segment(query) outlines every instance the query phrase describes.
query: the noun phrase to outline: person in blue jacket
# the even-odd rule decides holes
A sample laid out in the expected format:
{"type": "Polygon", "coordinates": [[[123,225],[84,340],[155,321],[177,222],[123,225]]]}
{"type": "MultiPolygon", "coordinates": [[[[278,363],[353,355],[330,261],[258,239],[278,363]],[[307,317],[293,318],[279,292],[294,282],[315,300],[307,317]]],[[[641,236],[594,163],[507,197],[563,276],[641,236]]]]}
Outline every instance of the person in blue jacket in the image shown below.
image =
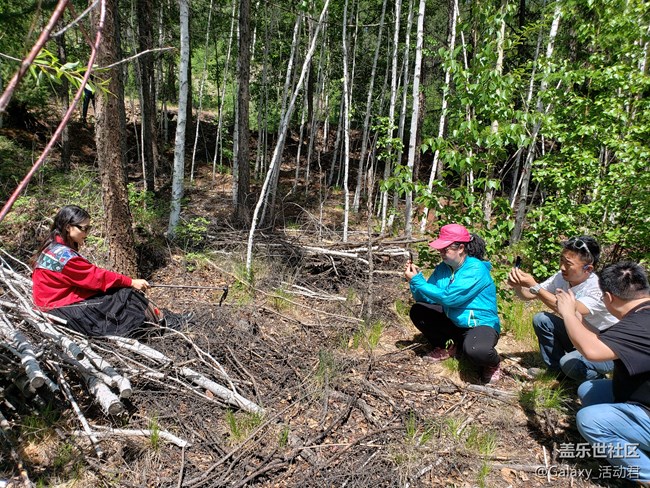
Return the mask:
{"type": "Polygon", "coordinates": [[[500,335],[500,324],[497,312],[496,287],[490,274],[491,264],[483,259],[485,252],[485,242],[477,234],[471,234],[463,225],[450,224],[442,227],[438,238],[430,243],[430,247],[439,251],[443,261],[436,268],[427,281],[418,268],[410,261],[406,264],[405,275],[409,281],[411,292],[416,302],[410,309],[410,319],[434,348],[426,357],[434,361],[440,361],[462,353],[481,370],[481,379],[487,383],[494,383],[501,377],[499,356],[495,348],[500,335]]]}

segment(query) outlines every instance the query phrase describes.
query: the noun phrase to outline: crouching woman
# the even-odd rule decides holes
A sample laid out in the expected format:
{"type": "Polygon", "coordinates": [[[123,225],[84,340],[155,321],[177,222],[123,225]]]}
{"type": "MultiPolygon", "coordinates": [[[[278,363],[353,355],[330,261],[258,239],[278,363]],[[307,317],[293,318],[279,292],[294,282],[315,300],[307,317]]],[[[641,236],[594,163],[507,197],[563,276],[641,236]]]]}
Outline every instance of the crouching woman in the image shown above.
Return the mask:
{"type": "Polygon", "coordinates": [[[410,319],[434,348],[427,356],[430,360],[439,361],[462,354],[480,369],[482,381],[492,384],[500,379],[500,359],[495,347],[500,335],[500,324],[497,312],[496,287],[490,275],[491,264],[483,259],[485,252],[485,242],[475,234],[470,234],[466,228],[458,224],[450,224],[442,227],[438,238],[428,245],[439,252],[443,262],[438,265],[427,281],[418,268],[410,261],[406,264],[405,275],[409,281],[411,293],[416,301],[410,311],[410,319]]]}

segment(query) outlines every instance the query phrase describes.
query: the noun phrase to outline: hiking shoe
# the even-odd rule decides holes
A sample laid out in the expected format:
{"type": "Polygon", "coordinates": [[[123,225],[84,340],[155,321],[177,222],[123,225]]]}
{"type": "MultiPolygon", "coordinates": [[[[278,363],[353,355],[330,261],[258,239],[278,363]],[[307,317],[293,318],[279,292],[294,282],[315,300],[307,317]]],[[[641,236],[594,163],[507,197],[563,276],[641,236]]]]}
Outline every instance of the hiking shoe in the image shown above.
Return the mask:
{"type": "Polygon", "coordinates": [[[456,356],[456,347],[454,343],[448,348],[443,348],[439,347],[435,348],[430,352],[424,355],[424,359],[435,362],[439,362],[456,356]]]}
{"type": "Polygon", "coordinates": [[[481,376],[484,383],[489,384],[493,384],[497,382],[501,379],[502,374],[499,363],[495,367],[484,367],[481,376]]]}

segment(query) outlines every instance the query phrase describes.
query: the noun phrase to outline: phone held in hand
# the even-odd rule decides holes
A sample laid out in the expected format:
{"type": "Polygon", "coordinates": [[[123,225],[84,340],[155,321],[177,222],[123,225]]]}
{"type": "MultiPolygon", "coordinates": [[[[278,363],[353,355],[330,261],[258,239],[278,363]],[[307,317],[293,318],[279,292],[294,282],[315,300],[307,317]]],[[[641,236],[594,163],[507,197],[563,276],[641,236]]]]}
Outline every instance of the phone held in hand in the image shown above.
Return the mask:
{"type": "Polygon", "coordinates": [[[517,256],[515,262],[514,267],[516,268],[520,268],[521,266],[521,256],[517,256]]]}
{"type": "Polygon", "coordinates": [[[409,258],[409,262],[413,263],[413,255],[412,251],[409,250],[408,252],[409,258]]]}

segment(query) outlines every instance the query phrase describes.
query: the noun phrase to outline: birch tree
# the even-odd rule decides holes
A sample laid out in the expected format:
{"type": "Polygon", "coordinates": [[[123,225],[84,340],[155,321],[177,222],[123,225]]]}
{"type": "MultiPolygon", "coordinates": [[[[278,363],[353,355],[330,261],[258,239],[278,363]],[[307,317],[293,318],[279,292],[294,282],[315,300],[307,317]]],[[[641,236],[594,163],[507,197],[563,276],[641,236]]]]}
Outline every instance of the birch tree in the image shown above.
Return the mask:
{"type": "Polygon", "coordinates": [[[203,95],[206,82],[207,72],[207,66],[209,50],[210,31],[213,6],[213,0],[211,0],[208,13],[206,32],[206,37],[204,47],[204,60],[199,89],[199,102],[198,113],[196,121],[195,135],[192,154],[190,177],[190,182],[192,182],[194,178],[194,173],[196,153],[200,129],[201,116],[203,108],[203,95]]]}
{"type": "MultiPolygon", "coordinates": [[[[531,135],[531,139],[524,164],[521,174],[519,196],[516,209],[514,225],[511,236],[511,241],[517,243],[521,238],[526,213],[526,209],[528,198],[528,192],[532,171],[538,135],[541,127],[541,118],[534,124],[531,135]]],[[[555,41],[559,27],[562,11],[561,0],[557,0],[556,2],[545,55],[547,62],[552,58],[555,41]]],[[[550,107],[544,108],[541,96],[546,89],[548,84],[544,77],[540,84],[537,100],[537,111],[540,116],[550,107]]]]}
{"type": "Polygon", "coordinates": [[[344,210],[343,236],[343,242],[347,242],[348,236],[349,208],[349,192],[348,185],[349,169],[350,147],[350,81],[348,69],[348,52],[347,29],[347,22],[348,0],[345,1],[343,16],[342,37],[343,67],[343,89],[344,111],[343,121],[344,123],[343,133],[344,137],[344,210]]]}
{"type": "MultiPolygon", "coordinates": [[[[448,108],[448,98],[451,86],[451,62],[445,67],[445,77],[442,96],[441,111],[438,127],[438,139],[442,139],[444,132],[448,108]]],[[[452,6],[450,10],[449,35],[448,34],[449,44],[449,52],[452,53],[455,51],[456,35],[456,28],[459,11],[458,0],[451,0],[452,6]]],[[[438,166],[440,154],[439,147],[434,150],[432,167],[427,187],[429,194],[433,188],[433,183],[438,173],[438,166]]],[[[429,208],[425,207],[423,216],[420,223],[420,231],[425,232],[429,208]]]]}
{"type": "MultiPolygon", "coordinates": [[[[496,180],[493,180],[496,162],[490,158],[488,158],[485,178],[483,206],[484,220],[486,227],[490,229],[492,222],[492,205],[497,184],[496,180]]],[[[495,73],[500,77],[503,73],[503,66],[506,20],[507,0],[503,0],[501,11],[500,27],[497,36],[497,58],[495,66],[495,73]]],[[[491,134],[497,134],[499,130],[499,122],[496,117],[491,124],[491,134]]]]}
{"type": "Polygon", "coordinates": [[[374,86],[376,75],[377,67],[382,39],[387,1],[388,0],[384,0],[382,6],[382,11],[379,24],[379,30],[377,36],[377,41],[373,59],[368,91],[363,128],[362,143],[358,168],[357,181],[352,207],[354,212],[358,212],[362,188],[363,177],[366,157],[367,153],[371,114],[372,112],[372,104],[374,93],[374,86]]]}
{"type": "Polygon", "coordinates": [[[222,81],[220,87],[220,93],[218,99],[218,114],[217,131],[213,161],[212,177],[215,178],[216,173],[217,157],[223,162],[223,127],[224,111],[226,91],[226,86],[229,70],[232,44],[234,37],[234,30],[236,18],[235,14],[236,10],[236,0],[232,0],[231,9],[231,16],[230,31],[228,39],[228,44],[225,61],[222,70],[222,81]]]}
{"type": "MultiPolygon", "coordinates": [[[[420,0],[418,15],[417,30],[416,52],[413,82],[413,107],[411,121],[409,148],[408,159],[407,165],[410,171],[408,175],[409,183],[412,183],[412,175],[414,164],[416,148],[416,142],[419,114],[420,77],[421,73],[424,30],[424,19],[426,4],[425,0],[420,0]]],[[[409,186],[406,195],[406,207],[405,211],[406,215],[405,228],[406,237],[410,237],[412,233],[412,191],[409,186]]]]}
{"type": "Polygon", "coordinates": [[[285,141],[289,123],[293,112],[294,106],[308,68],[314,53],[318,36],[329,7],[330,0],[325,0],[325,2],[312,38],[309,49],[305,57],[299,79],[286,110],[282,117],[280,126],[281,130],[280,135],[276,144],[273,154],[253,215],[248,240],[246,266],[247,273],[250,278],[251,274],[253,240],[258,221],[258,216],[266,195],[271,178],[276,165],[278,165],[281,157],[280,149],[282,148],[285,141]]]}
{"type": "Polygon", "coordinates": [[[137,9],[138,37],[140,51],[144,53],[138,59],[139,71],[141,110],[141,133],[143,172],[146,191],[155,191],[155,186],[156,151],[155,110],[154,73],[153,54],[149,52],[153,47],[153,17],[154,13],[153,0],[137,0],[137,9]]]}
{"type": "Polygon", "coordinates": [[[185,139],[187,119],[188,77],[188,65],[190,61],[189,30],[189,0],[179,0],[180,10],[180,48],[179,85],[178,113],[175,140],[174,160],[170,216],[167,234],[171,237],[175,235],[177,226],[180,219],[181,201],[184,191],[184,173],[185,139]]]}
{"type": "MultiPolygon", "coordinates": [[[[398,53],[401,9],[402,0],[396,0],[395,5],[394,33],[393,40],[391,79],[391,91],[389,107],[388,126],[388,131],[387,138],[390,144],[393,138],[394,127],[395,109],[397,94],[398,53]]],[[[381,234],[384,235],[386,231],[388,200],[388,190],[382,190],[381,215],[381,234]]],[[[384,181],[389,179],[391,172],[391,163],[390,157],[385,161],[384,176],[384,181]]],[[[390,154],[391,148],[388,149],[390,154]]]]}

